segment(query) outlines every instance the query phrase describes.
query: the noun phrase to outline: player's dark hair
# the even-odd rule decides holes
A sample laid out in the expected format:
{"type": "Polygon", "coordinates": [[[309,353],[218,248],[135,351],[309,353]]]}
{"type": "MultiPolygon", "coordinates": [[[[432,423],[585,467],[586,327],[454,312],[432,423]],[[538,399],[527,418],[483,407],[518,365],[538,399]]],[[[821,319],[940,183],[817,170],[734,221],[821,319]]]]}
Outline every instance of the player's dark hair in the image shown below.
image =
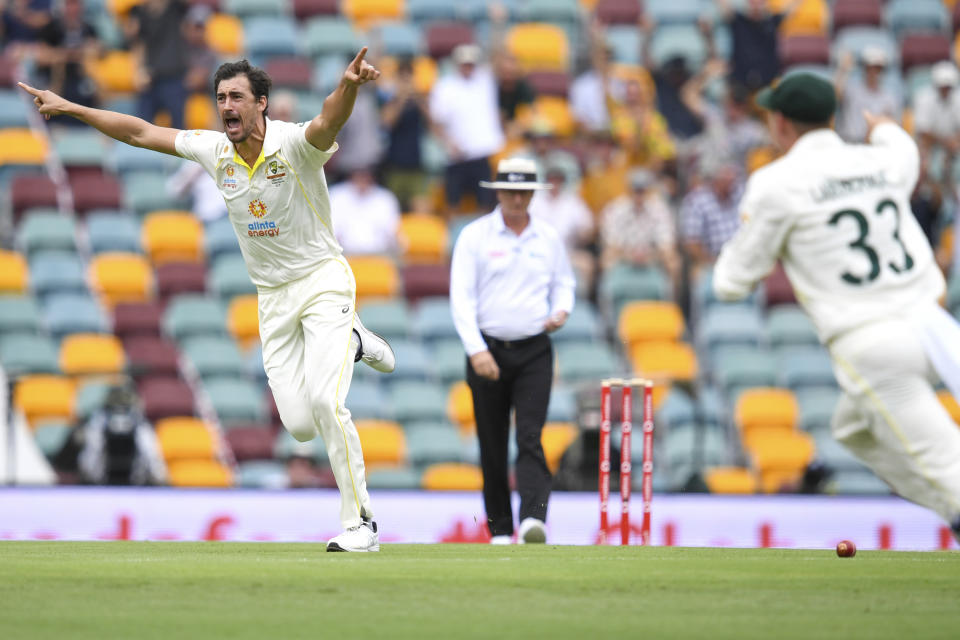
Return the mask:
{"type": "MultiPolygon", "coordinates": [[[[248,60],[243,59],[236,62],[227,62],[222,64],[215,73],[213,81],[213,91],[215,97],[218,90],[219,84],[224,80],[230,79],[240,75],[245,75],[249,82],[254,98],[258,101],[261,96],[268,99],[272,83],[268,74],[264,70],[250,64],[248,60]]],[[[268,113],[269,103],[262,114],[266,117],[268,113]]]]}

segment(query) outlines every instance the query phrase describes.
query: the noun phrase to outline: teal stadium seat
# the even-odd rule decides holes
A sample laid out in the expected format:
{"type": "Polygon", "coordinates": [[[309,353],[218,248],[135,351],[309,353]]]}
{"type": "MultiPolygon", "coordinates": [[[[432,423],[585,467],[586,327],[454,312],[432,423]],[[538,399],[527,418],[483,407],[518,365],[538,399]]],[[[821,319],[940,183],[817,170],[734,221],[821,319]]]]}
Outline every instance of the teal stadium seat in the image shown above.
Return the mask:
{"type": "Polygon", "coordinates": [[[37,446],[47,459],[53,459],[63,448],[72,430],[70,426],[66,424],[51,423],[39,425],[33,432],[34,440],[37,446]]]}
{"type": "Polygon", "coordinates": [[[812,433],[829,433],[833,414],[840,396],[840,391],[836,388],[824,387],[826,388],[810,388],[800,389],[796,392],[797,400],[800,410],[800,428],[812,433]]]}
{"type": "Polygon", "coordinates": [[[275,14],[271,15],[262,14],[247,18],[243,21],[244,41],[248,55],[259,61],[272,57],[293,56],[297,54],[299,41],[297,26],[293,18],[275,14]]]}
{"type": "Polygon", "coordinates": [[[132,215],[119,212],[113,213],[92,213],[86,217],[86,230],[91,251],[95,254],[106,252],[117,252],[142,253],[140,224],[137,219],[132,215]]]}
{"type": "Polygon", "coordinates": [[[604,313],[610,317],[617,318],[622,308],[627,302],[635,300],[666,300],[669,292],[669,285],[665,273],[658,267],[641,268],[623,264],[617,264],[604,272],[601,276],[599,287],[599,296],[604,313]]]}
{"type": "Polygon", "coordinates": [[[675,57],[682,57],[686,59],[688,68],[695,71],[702,66],[707,56],[707,46],[696,24],[670,24],[657,27],[653,35],[650,47],[650,55],[655,65],[659,67],[669,60],[675,57]]]}
{"type": "Polygon", "coordinates": [[[735,400],[740,391],[752,387],[767,387],[776,386],[778,376],[777,363],[770,351],[743,345],[719,347],[713,358],[713,376],[716,382],[724,389],[731,400],[735,400]]]}
{"type": "Polygon", "coordinates": [[[289,477],[284,462],[268,460],[254,460],[242,462],[237,465],[236,485],[243,488],[264,489],[271,489],[276,490],[289,488],[289,477]]]}
{"type": "Polygon", "coordinates": [[[403,424],[420,421],[446,421],[446,408],[447,398],[443,386],[430,382],[401,380],[390,385],[389,392],[389,402],[393,409],[395,419],[403,424]]]}
{"type": "Polygon", "coordinates": [[[226,335],[226,318],[223,305],[216,299],[194,294],[183,294],[173,298],[168,305],[164,314],[163,325],[166,332],[176,340],[179,341],[189,336],[207,334],[226,335]]]}
{"type": "Polygon", "coordinates": [[[717,304],[728,307],[743,306],[758,309],[764,304],[764,285],[757,286],[744,300],[734,302],[720,301],[714,293],[712,282],[712,271],[704,270],[693,284],[693,308],[697,317],[702,316],[709,307],[717,304]]]}
{"type": "Polygon", "coordinates": [[[521,4],[517,4],[515,12],[518,21],[531,22],[550,23],[561,27],[568,31],[576,28],[579,24],[582,10],[578,0],[526,0],[521,4]]]}
{"type": "Polygon", "coordinates": [[[406,339],[411,337],[411,317],[404,299],[397,300],[388,300],[364,303],[359,309],[358,313],[365,327],[389,340],[398,339],[406,339]]]}
{"type": "Polygon", "coordinates": [[[249,380],[240,378],[228,378],[220,377],[205,381],[204,386],[213,408],[221,422],[225,424],[240,422],[261,422],[267,419],[267,412],[263,397],[262,389],[249,380]]]}
{"type": "Polygon", "coordinates": [[[244,361],[236,344],[231,338],[223,336],[194,336],[181,341],[180,349],[203,379],[219,376],[234,376],[245,369],[244,361]]]}
{"type": "Polygon", "coordinates": [[[433,22],[454,20],[459,17],[458,4],[450,2],[447,0],[407,0],[406,5],[406,12],[408,17],[415,22],[421,25],[427,24],[433,22]]]}
{"type": "Polygon", "coordinates": [[[940,33],[949,34],[951,26],[951,20],[948,8],[939,0],[890,0],[886,6],[886,22],[895,37],[900,38],[908,32],[940,33]]]}
{"type": "Polygon", "coordinates": [[[124,195],[124,202],[126,207],[141,217],[152,211],[165,210],[189,210],[189,201],[185,198],[180,198],[169,194],[166,185],[166,177],[160,174],[139,171],[127,173],[121,176],[124,195]]]}
{"type": "MultiPolygon", "coordinates": [[[[113,172],[121,176],[133,172],[143,172],[161,174],[170,173],[178,167],[178,161],[174,158],[152,150],[125,144],[115,144],[112,148],[112,152],[108,158],[108,163],[113,172]]],[[[179,162],[190,162],[183,160],[179,162]]]]}
{"type": "Polygon", "coordinates": [[[107,137],[92,129],[75,129],[71,128],[62,130],[53,138],[53,151],[65,167],[87,167],[104,168],[104,158],[109,155],[107,137]]]}
{"type": "Polygon", "coordinates": [[[284,429],[280,429],[277,435],[274,446],[274,457],[279,460],[286,460],[293,456],[310,458],[321,464],[329,464],[324,441],[320,435],[306,442],[297,441],[291,434],[284,429]]]}
{"type": "Polygon", "coordinates": [[[560,379],[569,384],[579,384],[596,383],[605,378],[623,373],[624,368],[608,345],[604,342],[595,342],[591,343],[568,343],[556,345],[557,368],[559,372],[560,379]]]}
{"type": "Polygon", "coordinates": [[[426,380],[432,378],[431,363],[426,349],[418,342],[399,339],[390,342],[396,357],[396,367],[390,378],[396,380],[426,380]]]}
{"type": "MultiPolygon", "coordinates": [[[[671,487],[675,490],[681,488],[691,475],[696,472],[701,472],[704,468],[714,466],[725,466],[731,464],[733,460],[730,445],[724,432],[705,428],[698,429],[692,425],[667,431],[663,441],[663,451],[671,487]],[[701,466],[697,466],[695,451],[699,448],[701,466]]],[[[642,460],[642,438],[634,438],[631,442],[633,460],[642,460]]]]}
{"type": "Polygon", "coordinates": [[[574,391],[565,385],[555,384],[551,390],[550,399],[548,406],[547,417],[547,422],[577,422],[577,415],[576,396],[574,391]]]}
{"type": "Polygon", "coordinates": [[[0,296],[0,336],[15,333],[28,333],[37,334],[42,331],[42,323],[40,311],[35,299],[29,297],[11,296],[0,296]]]}
{"type": "Polygon", "coordinates": [[[771,309],[768,315],[766,325],[766,332],[768,343],[775,349],[791,346],[815,346],[820,343],[813,323],[800,307],[792,305],[782,305],[771,309]]]}
{"type": "Polygon", "coordinates": [[[457,339],[450,339],[437,341],[430,347],[431,375],[446,387],[457,381],[466,379],[466,354],[461,342],[457,339]]]}
{"type": "Polygon", "coordinates": [[[900,50],[898,42],[889,29],[881,27],[867,26],[853,26],[841,29],[834,35],[831,51],[831,58],[835,63],[840,59],[844,52],[848,52],[857,55],[865,48],[870,46],[877,47],[884,51],[890,61],[890,67],[900,68],[900,50]]]}
{"type": "Polygon", "coordinates": [[[260,383],[266,385],[267,379],[263,361],[262,346],[257,342],[243,355],[244,363],[244,371],[260,383]]]}
{"type": "Polygon", "coordinates": [[[644,12],[655,21],[656,25],[694,25],[704,12],[705,4],[699,0],[644,0],[644,12]]]}
{"type": "Polygon", "coordinates": [[[222,10],[226,13],[236,16],[242,19],[248,18],[254,16],[285,16],[290,14],[290,2],[286,0],[224,0],[222,6],[222,10]]]}
{"type": "Polygon", "coordinates": [[[78,422],[84,422],[94,413],[102,408],[105,404],[110,385],[106,382],[100,381],[93,381],[83,384],[78,388],[75,400],[75,413],[78,422]]]}
{"type": "Polygon", "coordinates": [[[891,493],[890,487],[870,470],[861,471],[840,471],[836,473],[827,481],[826,492],[841,495],[854,495],[885,496],[891,493]]]}
{"type": "Polygon", "coordinates": [[[698,323],[696,332],[698,345],[701,350],[705,349],[711,353],[721,346],[738,345],[755,346],[759,345],[763,336],[763,327],[760,314],[753,308],[736,305],[727,306],[720,303],[716,303],[707,309],[698,323]]]}
{"type": "Polygon", "coordinates": [[[231,221],[225,216],[206,224],[204,233],[206,254],[212,262],[226,255],[243,256],[240,252],[238,240],[231,221]]]}
{"type": "Polygon", "coordinates": [[[605,31],[605,41],[612,51],[612,57],[615,62],[630,65],[639,65],[644,35],[634,25],[611,25],[605,31]]]}
{"type": "Polygon", "coordinates": [[[722,429],[728,426],[731,422],[729,418],[731,412],[729,404],[720,389],[711,385],[703,385],[698,388],[696,396],[696,403],[699,419],[703,421],[706,425],[722,429]]]}
{"type": "Polygon", "coordinates": [[[354,380],[351,384],[345,404],[355,419],[385,419],[392,420],[393,416],[384,393],[376,382],[362,380],[354,380]]]}
{"type": "Polygon", "coordinates": [[[50,295],[43,304],[45,326],[52,336],[58,340],[69,334],[78,333],[103,333],[108,332],[109,326],[106,316],[98,302],[87,294],[63,293],[50,295]]]}
{"type": "Polygon", "coordinates": [[[601,339],[603,332],[603,324],[599,314],[590,302],[586,300],[577,300],[573,310],[563,327],[551,335],[553,342],[586,342],[601,339]]]}
{"type": "Polygon", "coordinates": [[[850,471],[855,472],[863,472],[869,469],[845,447],[834,439],[831,434],[824,432],[812,434],[815,441],[815,459],[836,472],[850,471]]]}
{"type": "Polygon", "coordinates": [[[412,464],[421,468],[431,464],[445,462],[459,462],[464,461],[464,444],[456,427],[444,422],[411,424],[405,431],[409,459],[412,464]]]}
{"type": "Polygon", "coordinates": [[[783,385],[795,391],[807,387],[830,387],[836,385],[832,361],[826,349],[819,346],[805,348],[797,347],[783,350],[778,353],[780,379],[783,385]]]}
{"type": "Polygon", "coordinates": [[[340,17],[315,17],[307,21],[300,34],[301,48],[305,54],[315,58],[329,54],[338,54],[351,57],[355,56],[360,47],[360,38],[347,19],[340,17]]]}
{"type": "Polygon", "coordinates": [[[422,54],[425,48],[425,41],[423,32],[415,23],[407,22],[382,22],[372,29],[374,41],[378,43],[378,48],[383,54],[396,57],[412,57],[422,54]]]}
{"type": "Polygon", "coordinates": [[[0,363],[9,378],[23,375],[41,373],[59,373],[58,354],[54,342],[46,336],[29,334],[13,333],[0,336],[0,363]]]}
{"type": "Polygon", "coordinates": [[[50,212],[52,213],[30,213],[26,215],[21,223],[18,234],[18,242],[23,251],[29,255],[36,251],[50,249],[55,250],[76,251],[76,228],[74,219],[70,217],[50,212]]]}
{"type": "Polygon", "coordinates": [[[88,289],[83,264],[77,254],[64,251],[38,251],[31,256],[29,262],[31,287],[36,295],[42,297],[60,293],[87,293],[88,289]]]}
{"type": "Polygon", "coordinates": [[[29,128],[28,109],[29,103],[19,95],[19,91],[9,90],[0,90],[0,129],[7,128],[29,128]]]}
{"type": "Polygon", "coordinates": [[[408,490],[419,490],[421,485],[421,474],[418,470],[411,467],[399,467],[395,468],[375,468],[367,470],[366,479],[368,488],[373,489],[408,490]]]}
{"type": "Polygon", "coordinates": [[[954,316],[957,316],[960,311],[960,275],[952,274],[948,281],[946,297],[947,303],[947,307],[954,316]]]}
{"type": "Polygon", "coordinates": [[[696,408],[694,402],[686,392],[676,387],[671,387],[661,404],[655,416],[655,422],[670,429],[685,425],[695,424],[696,420],[696,408]]]}
{"type": "Polygon", "coordinates": [[[420,300],[413,312],[413,327],[416,334],[427,343],[431,343],[437,340],[459,338],[453,321],[449,298],[442,298],[425,298],[420,300]]]}
{"type": "Polygon", "coordinates": [[[257,289],[249,277],[244,259],[241,254],[229,254],[218,257],[213,263],[212,267],[208,272],[208,288],[218,295],[222,300],[227,301],[238,295],[253,295],[257,294],[257,289]]]}

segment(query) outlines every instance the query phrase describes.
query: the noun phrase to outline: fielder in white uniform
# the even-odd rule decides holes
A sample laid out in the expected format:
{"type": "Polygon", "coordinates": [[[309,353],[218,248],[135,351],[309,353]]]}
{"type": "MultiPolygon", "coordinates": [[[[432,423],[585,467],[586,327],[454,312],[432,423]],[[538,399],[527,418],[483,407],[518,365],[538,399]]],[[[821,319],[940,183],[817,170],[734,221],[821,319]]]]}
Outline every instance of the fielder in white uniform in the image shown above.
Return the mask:
{"type": "Polygon", "coordinates": [[[214,178],[225,200],[251,279],[258,289],[260,331],[265,368],[284,426],[297,440],[306,441],[322,435],[341,495],[340,519],[345,531],[328,542],[327,551],[379,551],[377,528],[365,483],[365,471],[359,436],[344,402],[351,382],[354,362],[360,359],[379,371],[392,372],[396,360],[387,342],[364,328],[355,313],[355,279],[333,234],[328,194],[322,167],[338,147],[334,139],[352,111],[358,86],[378,78],[380,72],[364,60],[365,47],[348,66],[338,87],[327,97],[321,113],[308,123],[295,124],[267,119],[270,78],[245,61],[223,64],[215,73],[214,90],[225,133],[161,128],[131,116],[79,106],[52,93],[23,85],[45,117],[63,114],[73,116],[121,142],[195,160],[214,178]]]}
{"type": "Polygon", "coordinates": [[[834,362],[835,374],[844,393],[832,420],[832,434],[902,496],[933,510],[960,531],[960,430],[937,399],[931,382],[938,373],[950,387],[959,386],[960,359],[951,361],[935,345],[960,335],[957,325],[937,304],[946,287],[925,237],[910,210],[909,199],[919,175],[919,153],[912,138],[891,120],[866,114],[870,128],[867,145],[846,144],[829,126],[837,103],[832,84],[811,74],[797,73],[758,94],[757,102],[768,110],[768,124],[772,137],[786,155],[752,174],[741,203],[742,228],[723,248],[714,271],[714,290],[720,298],[730,300],[745,297],[781,260],[798,298],[811,317],[834,362]]]}

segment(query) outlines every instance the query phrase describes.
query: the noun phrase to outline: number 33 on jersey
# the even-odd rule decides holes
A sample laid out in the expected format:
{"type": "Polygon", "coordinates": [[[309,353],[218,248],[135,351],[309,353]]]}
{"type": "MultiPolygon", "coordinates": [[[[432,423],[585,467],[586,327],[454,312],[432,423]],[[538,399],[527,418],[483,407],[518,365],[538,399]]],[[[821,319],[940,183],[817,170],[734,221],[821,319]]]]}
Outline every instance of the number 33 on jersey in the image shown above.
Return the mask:
{"type": "Polygon", "coordinates": [[[755,172],[749,179],[741,205],[743,224],[734,238],[724,247],[714,271],[715,290],[732,298],[744,296],[771,271],[777,260],[781,260],[800,303],[807,309],[824,342],[844,331],[937,298],[944,289],[944,280],[934,261],[932,251],[908,204],[917,180],[918,151],[911,137],[896,125],[886,123],[875,128],[868,145],[845,144],[831,129],[821,129],[803,135],[783,157],[755,172]]]}

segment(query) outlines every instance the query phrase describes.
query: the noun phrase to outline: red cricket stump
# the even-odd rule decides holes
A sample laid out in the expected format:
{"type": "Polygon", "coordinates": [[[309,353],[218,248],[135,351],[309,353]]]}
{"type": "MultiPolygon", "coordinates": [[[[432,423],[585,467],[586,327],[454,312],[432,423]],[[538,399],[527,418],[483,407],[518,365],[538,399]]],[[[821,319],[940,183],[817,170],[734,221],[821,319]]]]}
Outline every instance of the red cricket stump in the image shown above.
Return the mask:
{"type": "Polygon", "coordinates": [[[611,403],[611,386],[609,381],[603,381],[601,388],[601,419],[599,437],[599,484],[600,506],[600,544],[606,544],[607,540],[609,492],[610,480],[610,447],[611,425],[610,419],[611,403]]]}
{"type": "Polygon", "coordinates": [[[622,388],[621,402],[622,406],[621,439],[620,489],[621,497],[621,545],[628,545],[630,540],[630,508],[632,467],[631,454],[632,410],[632,386],[625,383],[622,388]]]}
{"type": "Polygon", "coordinates": [[[651,516],[653,460],[653,385],[651,381],[646,381],[643,390],[643,424],[642,428],[643,440],[642,485],[642,501],[643,515],[641,529],[641,543],[646,546],[650,544],[651,516]]]}

